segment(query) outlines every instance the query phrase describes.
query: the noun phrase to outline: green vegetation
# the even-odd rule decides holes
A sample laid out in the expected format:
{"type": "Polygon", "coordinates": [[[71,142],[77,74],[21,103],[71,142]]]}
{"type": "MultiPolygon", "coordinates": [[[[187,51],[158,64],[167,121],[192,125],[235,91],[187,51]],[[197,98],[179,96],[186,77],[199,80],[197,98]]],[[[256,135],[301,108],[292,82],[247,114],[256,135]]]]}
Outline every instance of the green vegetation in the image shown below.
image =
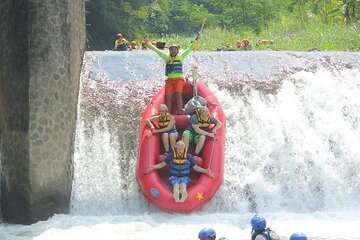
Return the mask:
{"type": "Polygon", "coordinates": [[[88,29],[87,34],[90,50],[103,50],[112,48],[116,33],[121,32],[127,40],[136,40],[139,44],[146,36],[151,40],[162,41],[168,44],[177,43],[186,48],[199,30],[203,19],[207,19],[203,35],[202,43],[199,50],[208,50],[215,49],[220,45],[226,48],[235,48],[235,40],[249,39],[255,49],[265,49],[307,51],[313,49],[324,51],[360,51],[360,1],[356,0],[228,0],[184,0],[180,1],[170,0],[140,0],[134,1],[126,0],[105,0],[97,1],[93,0],[88,2],[86,8],[91,12],[87,16],[88,29]],[[256,41],[261,39],[270,39],[275,41],[274,45],[255,46],[256,41]]]}

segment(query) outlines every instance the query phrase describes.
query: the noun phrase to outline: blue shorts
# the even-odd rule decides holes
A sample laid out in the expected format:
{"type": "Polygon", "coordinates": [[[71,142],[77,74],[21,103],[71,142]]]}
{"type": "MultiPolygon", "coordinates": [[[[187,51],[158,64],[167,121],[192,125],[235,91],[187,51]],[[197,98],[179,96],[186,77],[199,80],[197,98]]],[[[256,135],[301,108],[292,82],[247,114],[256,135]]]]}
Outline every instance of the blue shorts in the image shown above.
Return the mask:
{"type": "Polygon", "coordinates": [[[179,184],[184,183],[187,185],[190,183],[190,178],[187,176],[181,177],[171,176],[169,179],[170,184],[173,186],[177,183],[179,184]]]}

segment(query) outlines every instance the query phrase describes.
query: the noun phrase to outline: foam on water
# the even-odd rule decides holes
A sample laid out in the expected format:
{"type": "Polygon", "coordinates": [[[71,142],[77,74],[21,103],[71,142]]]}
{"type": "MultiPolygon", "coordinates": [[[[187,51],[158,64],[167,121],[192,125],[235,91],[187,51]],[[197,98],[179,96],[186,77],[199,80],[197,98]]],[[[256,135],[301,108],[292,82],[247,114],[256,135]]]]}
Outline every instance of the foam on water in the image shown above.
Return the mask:
{"type": "Polygon", "coordinates": [[[187,215],[163,213],[145,200],[135,180],[135,170],[139,127],[142,111],[152,96],[164,84],[163,63],[153,52],[120,53],[116,52],[86,52],[82,74],[74,159],[74,176],[70,215],[55,215],[51,220],[27,226],[0,224],[0,239],[70,239],[196,239],[199,230],[206,226],[214,227],[219,237],[224,236],[230,239],[250,239],[250,218],[256,212],[266,217],[269,226],[286,239],[295,231],[303,231],[312,239],[359,239],[360,217],[359,205],[360,195],[360,106],[359,100],[360,90],[359,53],[297,53],[256,51],[250,52],[216,53],[195,53],[188,58],[184,66],[186,73],[192,65],[200,66],[199,75],[221,102],[227,119],[224,183],[212,201],[195,213],[187,215]]]}

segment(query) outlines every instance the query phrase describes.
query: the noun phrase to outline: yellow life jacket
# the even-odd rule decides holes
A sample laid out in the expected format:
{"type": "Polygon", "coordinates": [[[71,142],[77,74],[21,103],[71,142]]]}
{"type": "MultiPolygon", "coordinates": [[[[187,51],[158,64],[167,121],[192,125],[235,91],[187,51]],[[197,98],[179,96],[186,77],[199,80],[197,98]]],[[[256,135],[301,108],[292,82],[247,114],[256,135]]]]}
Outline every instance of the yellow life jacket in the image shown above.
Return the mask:
{"type": "Polygon", "coordinates": [[[195,111],[198,119],[198,124],[199,128],[200,128],[207,131],[210,124],[210,117],[212,116],[208,115],[205,120],[202,119],[200,114],[199,111],[195,110],[197,111],[195,111]]]}
{"type": "Polygon", "coordinates": [[[160,114],[159,118],[158,123],[160,127],[160,128],[164,128],[168,126],[170,122],[171,115],[168,113],[165,114],[167,115],[161,116],[160,114]]]}
{"type": "Polygon", "coordinates": [[[173,146],[173,152],[174,156],[173,158],[173,162],[177,164],[184,164],[187,160],[187,148],[185,148],[184,152],[180,155],[179,156],[175,148],[173,146]]]}

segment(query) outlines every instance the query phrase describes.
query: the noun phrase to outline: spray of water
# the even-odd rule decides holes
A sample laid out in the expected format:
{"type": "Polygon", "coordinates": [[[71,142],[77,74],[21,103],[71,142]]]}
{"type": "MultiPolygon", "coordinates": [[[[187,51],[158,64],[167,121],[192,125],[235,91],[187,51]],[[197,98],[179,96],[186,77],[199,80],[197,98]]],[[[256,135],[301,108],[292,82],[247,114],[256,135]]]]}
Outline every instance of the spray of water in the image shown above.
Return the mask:
{"type": "MultiPolygon", "coordinates": [[[[343,61],[344,56],[326,56],[306,54],[253,52],[255,53],[197,53],[190,57],[184,66],[185,70],[194,65],[200,66],[199,75],[220,100],[227,118],[224,183],[213,200],[199,211],[203,213],[218,212],[260,212],[273,211],[308,212],[357,208],[360,197],[360,149],[360,105],[358,99],[360,92],[359,62],[343,61]]],[[[82,86],[79,103],[74,166],[74,176],[72,198],[72,213],[77,215],[130,214],[158,211],[146,201],[139,190],[135,178],[135,169],[139,126],[142,111],[152,96],[163,84],[163,64],[152,53],[125,53],[121,61],[112,53],[87,53],[81,81],[82,86]]]]}

